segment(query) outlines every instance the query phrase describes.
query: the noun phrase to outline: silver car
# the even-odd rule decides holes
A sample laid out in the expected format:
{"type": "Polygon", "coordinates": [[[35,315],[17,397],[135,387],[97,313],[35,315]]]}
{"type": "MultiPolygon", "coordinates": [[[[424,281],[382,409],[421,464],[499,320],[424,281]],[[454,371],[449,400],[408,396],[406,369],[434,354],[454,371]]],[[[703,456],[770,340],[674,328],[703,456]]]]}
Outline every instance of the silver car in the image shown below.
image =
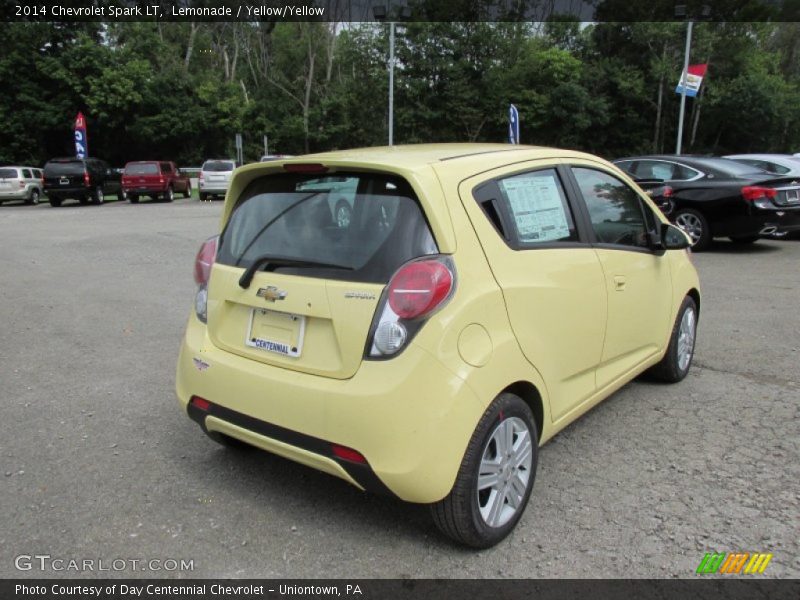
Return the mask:
{"type": "Polygon", "coordinates": [[[224,197],[228,190],[233,172],[236,167],[235,161],[227,159],[214,159],[205,161],[201,168],[198,179],[199,195],[200,200],[204,201],[212,198],[216,196],[224,197]]]}
{"type": "Polygon", "coordinates": [[[768,172],[788,177],[800,177],[800,157],[786,154],[740,154],[736,155],[728,155],[724,157],[738,162],[759,168],[768,172]]]}
{"type": "Polygon", "coordinates": [[[0,170],[0,203],[10,200],[23,201],[27,204],[38,204],[43,192],[43,174],[41,169],[23,166],[2,166],[0,170]]]}

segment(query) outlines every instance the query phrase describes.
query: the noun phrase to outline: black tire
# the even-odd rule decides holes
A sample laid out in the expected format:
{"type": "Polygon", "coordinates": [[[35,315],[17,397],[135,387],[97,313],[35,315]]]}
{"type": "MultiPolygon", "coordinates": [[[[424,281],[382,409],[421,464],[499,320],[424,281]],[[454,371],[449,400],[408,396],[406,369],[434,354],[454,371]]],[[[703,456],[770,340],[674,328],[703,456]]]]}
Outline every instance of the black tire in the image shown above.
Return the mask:
{"type": "Polygon", "coordinates": [[[677,315],[670,337],[666,353],[662,360],[650,369],[648,373],[657,380],[668,383],[677,383],[684,379],[689,372],[694,355],[698,314],[696,303],[692,297],[686,296],[683,301],[677,315]],[[694,329],[691,341],[690,357],[687,364],[681,366],[680,362],[681,324],[687,311],[692,310],[694,314],[694,329]]]}
{"type": "Polygon", "coordinates": [[[102,186],[97,186],[94,191],[92,195],[92,200],[93,204],[100,205],[104,204],[104,192],[102,186]]]}
{"type": "Polygon", "coordinates": [[[89,199],[85,196],[82,196],[78,198],[79,204],[83,205],[87,205],[89,203],[89,199]]]}
{"type": "Polygon", "coordinates": [[[35,187],[31,192],[31,194],[29,198],[26,202],[26,204],[33,205],[37,205],[39,202],[40,197],[40,193],[37,188],[36,190],[35,187]]]}
{"type": "Polygon", "coordinates": [[[128,200],[128,195],[126,191],[122,189],[121,188],[117,195],[118,200],[124,202],[128,200]]]}
{"type": "Polygon", "coordinates": [[[199,192],[199,199],[202,201],[206,201],[208,198],[208,194],[204,192],[199,192]]]}
{"type": "Polygon", "coordinates": [[[137,204],[139,201],[139,196],[135,194],[128,194],[128,202],[132,204],[137,204]]]}
{"type": "Polygon", "coordinates": [[[731,242],[742,245],[751,244],[759,240],[761,235],[752,235],[750,236],[730,236],[731,242]]]}
{"type": "Polygon", "coordinates": [[[167,190],[163,195],[163,197],[164,201],[170,203],[174,201],[174,190],[171,186],[167,188],[167,190]]]}
{"type": "Polygon", "coordinates": [[[183,197],[188,199],[189,198],[191,197],[192,193],[192,191],[191,184],[188,184],[186,189],[183,193],[183,197]]]}
{"type": "Polygon", "coordinates": [[[712,238],[711,230],[707,219],[702,213],[696,210],[683,208],[676,211],[672,217],[672,221],[687,232],[692,240],[692,250],[697,251],[705,250],[711,244],[712,238]],[[692,229],[691,231],[682,225],[682,221],[688,221],[696,224],[696,229],[692,229]]]}
{"type": "MultiPolygon", "coordinates": [[[[452,490],[444,499],[430,506],[433,521],[444,534],[456,542],[475,548],[488,548],[500,542],[513,530],[525,510],[534,484],[538,459],[538,433],[530,407],[518,396],[504,392],[494,400],[482,416],[468,445],[452,490]],[[489,526],[481,512],[481,502],[490,503],[491,491],[485,496],[478,488],[481,463],[485,454],[498,451],[492,436],[501,426],[506,427],[513,425],[527,428],[530,444],[530,468],[518,470],[523,474],[527,472],[528,479],[521,500],[509,519],[497,526],[489,526]]],[[[516,471],[504,468],[497,473],[498,485],[504,485],[509,489],[509,482],[516,477],[516,471]]],[[[504,512],[506,507],[512,508],[504,492],[500,504],[504,512]]],[[[523,431],[513,437],[515,444],[523,431]]]]}
{"type": "Polygon", "coordinates": [[[59,197],[53,196],[49,196],[49,204],[53,207],[60,207],[63,201],[63,199],[59,197]]]}

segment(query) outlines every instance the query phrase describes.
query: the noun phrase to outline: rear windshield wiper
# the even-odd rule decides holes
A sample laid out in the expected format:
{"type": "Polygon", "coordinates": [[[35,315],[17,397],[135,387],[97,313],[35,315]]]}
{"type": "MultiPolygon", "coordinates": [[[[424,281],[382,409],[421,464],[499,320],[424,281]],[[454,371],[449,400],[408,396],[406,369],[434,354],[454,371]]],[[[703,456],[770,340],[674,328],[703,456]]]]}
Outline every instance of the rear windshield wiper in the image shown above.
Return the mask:
{"type": "Polygon", "coordinates": [[[239,285],[244,289],[248,288],[256,272],[266,266],[268,270],[273,270],[277,267],[283,267],[312,268],[314,267],[336,269],[353,271],[352,267],[344,265],[308,260],[276,256],[261,256],[254,261],[244,272],[239,281],[239,285]]]}

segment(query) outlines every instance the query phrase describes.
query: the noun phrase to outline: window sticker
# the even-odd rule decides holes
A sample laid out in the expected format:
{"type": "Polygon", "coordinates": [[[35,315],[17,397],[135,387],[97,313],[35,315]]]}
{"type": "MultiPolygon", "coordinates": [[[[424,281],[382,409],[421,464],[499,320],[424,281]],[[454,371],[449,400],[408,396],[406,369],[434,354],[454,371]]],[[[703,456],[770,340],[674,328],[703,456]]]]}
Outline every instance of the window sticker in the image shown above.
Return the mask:
{"type": "Polygon", "coordinates": [[[570,231],[558,184],[554,175],[541,176],[543,175],[526,174],[501,181],[500,185],[507,198],[522,242],[546,242],[570,237],[570,231]]]}

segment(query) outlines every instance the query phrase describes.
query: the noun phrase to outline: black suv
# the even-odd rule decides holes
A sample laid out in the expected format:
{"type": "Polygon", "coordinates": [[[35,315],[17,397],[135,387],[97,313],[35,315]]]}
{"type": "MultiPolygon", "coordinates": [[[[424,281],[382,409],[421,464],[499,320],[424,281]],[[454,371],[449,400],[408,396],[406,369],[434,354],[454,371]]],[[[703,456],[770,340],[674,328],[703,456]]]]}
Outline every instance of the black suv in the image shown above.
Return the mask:
{"type": "Polygon", "coordinates": [[[44,190],[52,207],[59,207],[65,199],[76,199],[82,204],[87,204],[90,200],[95,204],[102,204],[106,194],[122,194],[120,180],[120,174],[117,170],[109,168],[107,162],[94,158],[55,158],[46,163],[44,167],[44,190]]]}

